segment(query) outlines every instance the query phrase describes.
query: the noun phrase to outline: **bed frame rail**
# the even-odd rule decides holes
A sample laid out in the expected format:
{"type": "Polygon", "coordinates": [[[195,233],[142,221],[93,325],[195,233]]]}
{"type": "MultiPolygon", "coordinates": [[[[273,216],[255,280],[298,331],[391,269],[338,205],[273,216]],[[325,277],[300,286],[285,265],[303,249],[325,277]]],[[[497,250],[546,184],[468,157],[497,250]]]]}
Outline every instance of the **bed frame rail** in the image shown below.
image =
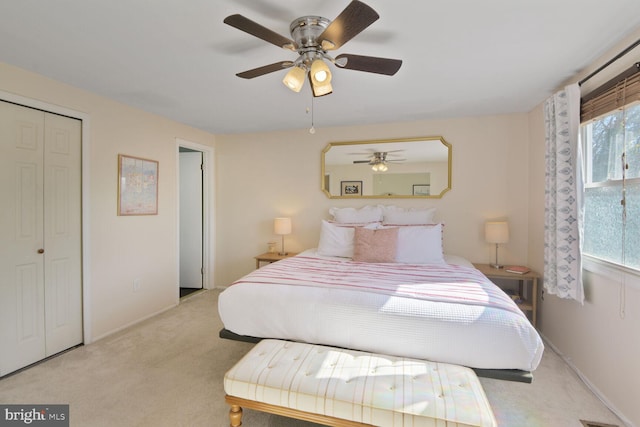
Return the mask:
{"type": "MultiPolygon", "coordinates": [[[[509,381],[527,383],[532,383],[533,379],[533,374],[529,371],[514,369],[486,369],[472,368],[478,377],[488,378],[509,381]]],[[[266,338],[262,338],[242,335],[239,335],[224,328],[219,331],[219,338],[227,339],[255,344],[266,338]]]]}

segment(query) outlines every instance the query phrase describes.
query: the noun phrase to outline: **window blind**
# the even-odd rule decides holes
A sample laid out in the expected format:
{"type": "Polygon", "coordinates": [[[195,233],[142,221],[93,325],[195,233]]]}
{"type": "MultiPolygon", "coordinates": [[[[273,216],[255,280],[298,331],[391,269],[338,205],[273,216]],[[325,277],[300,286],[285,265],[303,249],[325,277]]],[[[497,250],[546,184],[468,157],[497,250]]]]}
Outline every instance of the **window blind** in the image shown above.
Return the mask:
{"type": "Polygon", "coordinates": [[[640,100],[640,61],[631,68],[602,86],[583,98],[581,104],[581,122],[583,123],[591,120],[632,103],[640,100]]]}

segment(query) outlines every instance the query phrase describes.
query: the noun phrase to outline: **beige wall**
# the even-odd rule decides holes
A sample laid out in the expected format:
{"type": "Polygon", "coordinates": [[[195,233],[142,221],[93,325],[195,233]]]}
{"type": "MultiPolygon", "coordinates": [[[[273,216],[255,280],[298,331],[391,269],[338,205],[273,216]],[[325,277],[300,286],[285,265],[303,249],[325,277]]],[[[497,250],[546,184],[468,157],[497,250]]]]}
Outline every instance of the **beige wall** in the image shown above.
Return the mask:
{"type": "MultiPolygon", "coordinates": [[[[640,289],[637,276],[628,276],[626,285],[621,281],[619,272],[604,271],[596,273],[588,271],[584,273],[585,297],[585,306],[546,294],[539,306],[539,328],[543,334],[577,370],[592,387],[629,425],[640,426],[640,406],[637,399],[640,394],[640,289]],[[625,316],[620,314],[624,308],[625,316]]],[[[530,220],[529,225],[529,264],[539,271],[543,270],[544,229],[544,126],[542,106],[538,106],[528,115],[531,141],[529,157],[530,186],[529,191],[530,220]]],[[[626,56],[583,86],[583,94],[605,82],[633,64],[640,54],[640,48],[635,53],[626,56]]],[[[602,57],[580,75],[573,78],[566,83],[578,81],[639,38],[640,30],[602,57]]]]}
{"type": "Polygon", "coordinates": [[[317,246],[321,219],[328,218],[329,207],[362,206],[368,204],[392,204],[408,207],[428,206],[437,208],[436,218],[446,223],[444,243],[446,252],[462,255],[475,262],[491,262],[494,256],[494,248],[483,241],[484,220],[507,217],[511,228],[512,239],[501,251],[501,260],[512,263],[525,263],[528,258],[528,163],[527,159],[529,122],[527,114],[386,124],[382,125],[323,128],[320,123],[314,136],[306,130],[260,134],[220,135],[216,136],[217,172],[217,228],[216,286],[226,286],[254,268],[253,256],[266,251],[268,240],[281,240],[272,233],[273,217],[292,216],[293,233],[284,239],[287,250],[298,251],[317,246]],[[453,147],[452,189],[441,199],[373,199],[363,200],[327,198],[321,190],[320,158],[322,150],[329,142],[355,140],[427,136],[442,135],[453,147]]]}
{"type": "Polygon", "coordinates": [[[89,175],[90,181],[89,240],[89,281],[84,285],[88,288],[90,320],[89,327],[91,341],[172,306],[178,303],[177,276],[176,137],[210,146],[214,145],[214,136],[158,116],[153,115],[14,67],[0,63],[0,90],[84,113],[90,118],[90,154],[89,175]],[[159,161],[159,204],[157,216],[123,217],[116,216],[117,190],[117,158],[118,152],[159,161]],[[141,279],[141,290],[133,292],[133,279],[141,279]]]}

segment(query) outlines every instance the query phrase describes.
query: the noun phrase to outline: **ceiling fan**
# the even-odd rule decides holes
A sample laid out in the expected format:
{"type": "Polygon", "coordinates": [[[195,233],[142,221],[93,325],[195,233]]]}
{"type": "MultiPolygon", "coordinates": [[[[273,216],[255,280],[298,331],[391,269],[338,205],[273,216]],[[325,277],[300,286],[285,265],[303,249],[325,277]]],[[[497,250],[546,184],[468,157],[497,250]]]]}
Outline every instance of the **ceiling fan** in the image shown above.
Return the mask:
{"type": "Polygon", "coordinates": [[[291,69],[284,77],[283,82],[287,87],[296,92],[300,91],[307,75],[309,79],[314,98],[332,93],[331,80],[332,76],[325,60],[341,68],[393,76],[402,65],[402,60],[350,54],[340,54],[334,58],[326,52],[338,49],[378,19],[379,15],[369,6],[357,0],[353,0],[333,21],[319,16],[305,16],[295,19],[290,25],[291,40],[239,14],[230,15],[224,19],[224,23],[284,49],[298,53],[298,58],[293,61],[282,61],[235,74],[240,78],[250,79],[284,69],[291,69]]]}
{"type": "MultiPolygon", "coordinates": [[[[389,163],[406,161],[406,159],[390,159],[386,158],[393,152],[374,152],[368,160],[356,160],[352,162],[355,164],[367,164],[372,166],[372,170],[377,171],[383,172],[388,170],[387,164],[389,163]]],[[[403,151],[401,150],[393,150],[396,151],[403,151]]]]}

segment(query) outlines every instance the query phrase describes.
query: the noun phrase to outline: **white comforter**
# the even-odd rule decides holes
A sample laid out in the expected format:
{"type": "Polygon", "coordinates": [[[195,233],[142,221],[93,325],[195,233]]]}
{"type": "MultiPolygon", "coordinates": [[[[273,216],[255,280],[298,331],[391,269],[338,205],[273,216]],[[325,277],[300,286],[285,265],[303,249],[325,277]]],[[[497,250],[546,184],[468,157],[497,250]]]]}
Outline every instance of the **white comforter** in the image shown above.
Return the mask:
{"type": "Polygon", "coordinates": [[[476,368],[534,370],[539,364],[544,347],[537,331],[509,297],[470,264],[384,264],[362,263],[340,258],[320,257],[313,250],[263,267],[242,278],[221,293],[219,300],[219,313],[226,329],[239,335],[293,340],[456,364],[476,368]]]}

